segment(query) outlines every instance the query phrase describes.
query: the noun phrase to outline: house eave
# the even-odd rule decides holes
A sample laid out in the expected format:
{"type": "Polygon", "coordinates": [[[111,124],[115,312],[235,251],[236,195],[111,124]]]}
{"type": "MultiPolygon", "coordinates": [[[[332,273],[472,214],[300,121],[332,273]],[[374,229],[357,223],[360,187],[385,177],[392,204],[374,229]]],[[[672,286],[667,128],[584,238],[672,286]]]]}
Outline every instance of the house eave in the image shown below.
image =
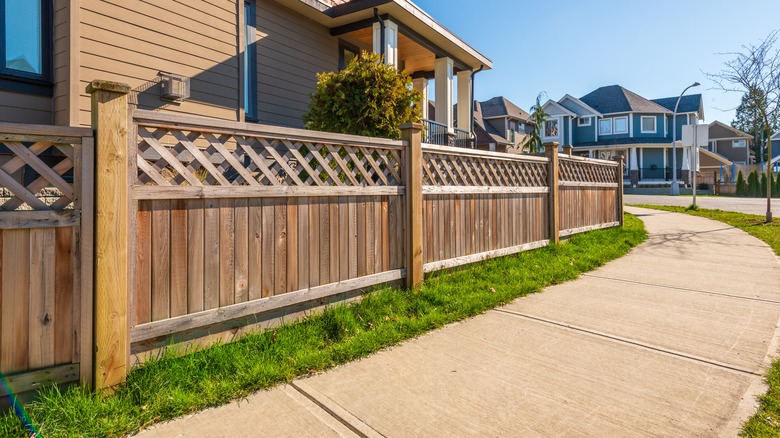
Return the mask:
{"type": "Polygon", "coordinates": [[[401,24],[415,32],[472,69],[477,69],[483,66],[485,70],[492,69],[493,64],[491,60],[454,34],[413,3],[407,0],[356,0],[340,5],[327,8],[323,10],[321,1],[315,0],[275,0],[286,6],[319,23],[331,28],[342,26],[374,17],[374,7],[380,15],[388,14],[401,24]]]}

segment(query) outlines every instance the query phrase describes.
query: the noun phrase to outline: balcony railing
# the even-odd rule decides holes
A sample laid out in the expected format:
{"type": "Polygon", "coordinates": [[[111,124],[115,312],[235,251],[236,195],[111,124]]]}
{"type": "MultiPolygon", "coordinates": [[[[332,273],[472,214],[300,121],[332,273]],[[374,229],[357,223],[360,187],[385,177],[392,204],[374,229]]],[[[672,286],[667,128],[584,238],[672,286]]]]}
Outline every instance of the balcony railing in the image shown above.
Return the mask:
{"type": "MultiPolygon", "coordinates": [[[[655,168],[641,168],[640,171],[640,178],[643,180],[672,181],[672,173],[671,169],[655,168]]],[[[677,179],[682,181],[682,169],[678,167],[677,172],[677,179]]]]}
{"type": "Polygon", "coordinates": [[[456,128],[455,131],[456,136],[455,137],[455,147],[471,148],[472,149],[476,147],[475,140],[471,133],[469,131],[456,128]]]}
{"type": "Polygon", "coordinates": [[[423,119],[424,130],[423,137],[423,143],[445,146],[453,146],[467,148],[475,148],[475,142],[474,138],[469,131],[460,129],[454,129],[454,136],[449,135],[447,125],[427,119],[423,119]]]}

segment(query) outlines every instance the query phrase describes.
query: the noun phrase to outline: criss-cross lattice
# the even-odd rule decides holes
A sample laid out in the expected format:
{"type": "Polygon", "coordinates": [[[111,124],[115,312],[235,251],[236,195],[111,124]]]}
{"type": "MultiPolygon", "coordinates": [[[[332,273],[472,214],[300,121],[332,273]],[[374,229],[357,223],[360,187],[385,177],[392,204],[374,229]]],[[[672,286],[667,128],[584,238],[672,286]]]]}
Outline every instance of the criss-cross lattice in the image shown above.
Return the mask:
{"type": "Polygon", "coordinates": [[[572,160],[561,157],[559,160],[559,181],[564,182],[601,183],[613,183],[616,181],[615,170],[615,166],[610,164],[586,161],[572,160]]]}
{"type": "Polygon", "coordinates": [[[245,134],[216,134],[194,130],[156,127],[138,125],[138,183],[145,185],[173,186],[403,186],[401,175],[401,149],[396,147],[368,146],[296,140],[245,134]]]}
{"type": "Polygon", "coordinates": [[[423,154],[423,184],[431,186],[483,186],[506,187],[545,187],[547,179],[547,166],[545,162],[523,160],[522,158],[514,159],[495,159],[482,156],[447,154],[430,151],[423,154]]]}
{"type": "Polygon", "coordinates": [[[54,143],[46,141],[27,142],[3,140],[0,144],[10,151],[12,157],[0,167],[0,211],[27,210],[61,210],[71,207],[76,198],[75,191],[73,186],[74,146],[66,143],[54,143]]]}

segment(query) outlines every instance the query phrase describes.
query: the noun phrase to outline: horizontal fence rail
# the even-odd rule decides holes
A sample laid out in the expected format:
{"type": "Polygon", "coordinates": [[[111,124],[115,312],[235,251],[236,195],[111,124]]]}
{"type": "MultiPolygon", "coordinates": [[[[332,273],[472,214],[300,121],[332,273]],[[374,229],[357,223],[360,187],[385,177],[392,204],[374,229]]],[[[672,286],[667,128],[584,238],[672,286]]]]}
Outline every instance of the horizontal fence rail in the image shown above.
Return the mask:
{"type": "Polygon", "coordinates": [[[90,129],[31,125],[0,124],[0,149],[4,158],[0,171],[0,291],[0,372],[8,383],[0,389],[0,396],[24,393],[46,383],[90,382],[91,374],[91,313],[92,285],[91,281],[92,203],[92,133],[90,129]]]}

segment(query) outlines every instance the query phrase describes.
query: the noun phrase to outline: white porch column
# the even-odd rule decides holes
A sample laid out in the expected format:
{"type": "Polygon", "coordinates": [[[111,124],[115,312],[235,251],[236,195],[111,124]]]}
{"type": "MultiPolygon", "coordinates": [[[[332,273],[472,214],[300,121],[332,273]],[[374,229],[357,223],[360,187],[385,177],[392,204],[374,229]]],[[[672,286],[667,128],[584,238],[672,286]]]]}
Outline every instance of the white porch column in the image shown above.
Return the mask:
{"type": "Polygon", "coordinates": [[[681,170],[690,170],[688,147],[683,147],[682,164],[681,170]]]}
{"type": "Polygon", "coordinates": [[[374,53],[380,54],[384,53],[385,57],[383,63],[396,66],[398,65],[398,25],[388,20],[384,20],[384,48],[382,45],[382,25],[378,22],[373,23],[373,49],[374,53]]]}
{"type": "Polygon", "coordinates": [[[453,60],[445,57],[435,59],[435,95],[436,119],[435,121],[446,125],[450,133],[454,132],[453,113],[453,60]]]}
{"type": "Polygon", "coordinates": [[[422,117],[424,119],[429,119],[429,112],[428,79],[424,78],[417,78],[412,81],[413,85],[413,89],[418,91],[422,93],[422,98],[420,103],[421,107],[422,117]]]}
{"type": "Polygon", "coordinates": [[[471,75],[472,71],[462,71],[457,74],[458,79],[457,100],[458,107],[457,114],[457,128],[470,132],[471,122],[470,118],[472,116],[470,111],[473,104],[473,99],[471,95],[471,75]]]}
{"type": "Polygon", "coordinates": [[[631,148],[630,151],[629,170],[638,170],[637,148],[631,148]]]}

